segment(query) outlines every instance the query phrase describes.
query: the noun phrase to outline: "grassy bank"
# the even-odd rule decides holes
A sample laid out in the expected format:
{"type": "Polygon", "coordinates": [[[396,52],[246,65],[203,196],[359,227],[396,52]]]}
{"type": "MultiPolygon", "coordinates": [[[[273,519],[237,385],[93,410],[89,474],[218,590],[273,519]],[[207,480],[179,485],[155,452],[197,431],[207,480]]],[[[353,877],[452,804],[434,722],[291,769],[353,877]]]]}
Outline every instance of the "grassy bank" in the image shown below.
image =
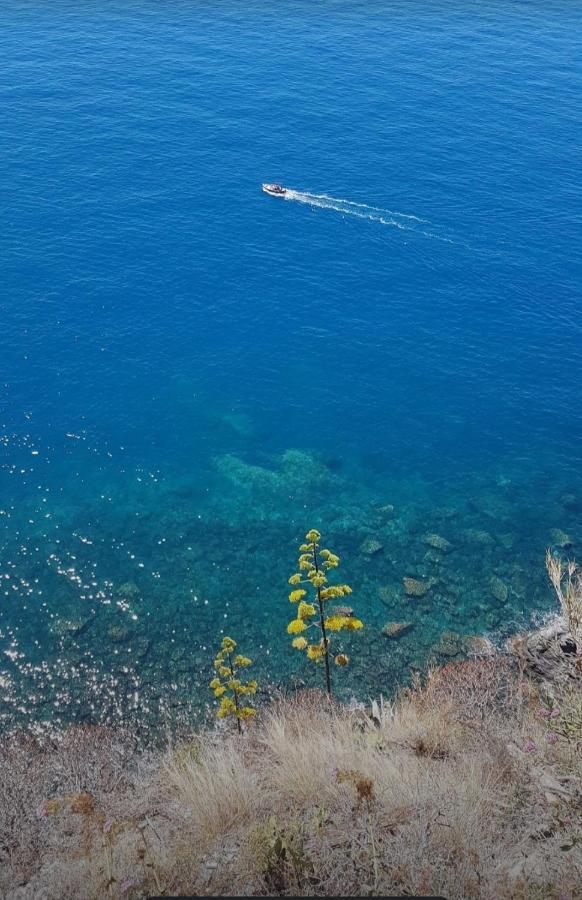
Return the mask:
{"type": "Polygon", "coordinates": [[[504,657],[468,660],[434,671],[425,684],[402,695],[396,704],[378,704],[366,709],[333,705],[320,693],[302,693],[264,707],[242,736],[226,721],[162,752],[139,748],[130,733],[92,728],[72,729],[51,741],[14,736],[3,743],[0,758],[0,891],[5,897],[56,898],[141,897],[149,894],[300,895],[440,894],[449,898],[573,898],[582,880],[581,780],[582,702],[578,689],[566,687],[550,701],[504,657]]]}

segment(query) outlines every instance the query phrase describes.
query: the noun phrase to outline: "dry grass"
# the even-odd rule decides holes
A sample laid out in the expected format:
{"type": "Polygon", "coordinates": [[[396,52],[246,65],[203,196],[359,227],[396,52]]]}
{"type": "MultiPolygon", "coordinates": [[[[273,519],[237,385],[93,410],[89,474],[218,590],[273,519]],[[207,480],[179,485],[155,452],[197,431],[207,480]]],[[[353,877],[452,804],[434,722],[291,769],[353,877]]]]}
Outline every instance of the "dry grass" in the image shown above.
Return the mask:
{"type": "Polygon", "coordinates": [[[203,749],[197,746],[182,748],[171,756],[165,768],[169,785],[189,812],[200,841],[210,842],[229,830],[250,822],[257,812],[261,786],[259,774],[245,758],[245,741],[230,739],[221,743],[215,743],[210,738],[203,749]]]}
{"type": "Polygon", "coordinates": [[[582,569],[573,561],[562,562],[559,558],[555,558],[549,549],[546,553],[546,568],[560,605],[565,622],[571,635],[580,647],[582,647],[582,569]]]}
{"type": "Polygon", "coordinates": [[[522,691],[504,661],[486,659],[443,668],[395,704],[378,706],[374,716],[329,703],[322,695],[310,693],[265,709],[246,736],[214,729],[163,755],[141,756],[128,738],[90,730],[72,732],[57,744],[43,747],[21,741],[8,742],[0,756],[0,894],[10,897],[142,897],[152,893],[214,895],[294,895],[309,896],[439,894],[449,898],[574,898],[582,880],[581,785],[582,717],[579,696],[564,694],[559,710],[541,714],[542,702],[531,689],[522,691]]]}

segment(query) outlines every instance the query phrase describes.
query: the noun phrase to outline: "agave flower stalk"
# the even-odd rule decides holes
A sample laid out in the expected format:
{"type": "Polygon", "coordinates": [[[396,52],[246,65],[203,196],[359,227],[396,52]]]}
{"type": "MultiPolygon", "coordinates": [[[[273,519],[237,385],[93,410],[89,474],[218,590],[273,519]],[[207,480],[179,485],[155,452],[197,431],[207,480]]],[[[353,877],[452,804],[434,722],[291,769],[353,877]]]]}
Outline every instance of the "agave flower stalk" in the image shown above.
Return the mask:
{"type": "MultiPolygon", "coordinates": [[[[289,634],[296,635],[291,643],[294,648],[305,651],[308,658],[315,662],[324,661],[326,689],[329,697],[332,693],[330,658],[330,632],[351,631],[363,628],[363,623],[353,616],[353,611],[347,607],[340,607],[332,610],[330,615],[326,615],[325,605],[328,600],[345,597],[353,592],[348,584],[328,585],[327,573],[339,565],[339,557],[327,549],[320,549],[321,534],[315,529],[311,529],[305,537],[306,543],[301,544],[298,562],[298,571],[289,578],[289,583],[294,588],[289,595],[289,600],[293,603],[298,603],[297,616],[289,623],[287,630],[289,634]],[[318,629],[320,637],[317,643],[310,643],[303,633],[313,628],[318,629]],[[313,590],[315,603],[306,602],[307,589],[296,585],[309,585],[313,590]],[[319,621],[310,621],[318,615],[319,621]]],[[[345,666],[349,661],[349,657],[344,653],[338,653],[333,660],[339,666],[345,666]]]]}
{"type": "Polygon", "coordinates": [[[255,716],[256,711],[253,707],[241,704],[240,697],[248,695],[252,695],[256,693],[258,686],[256,680],[250,680],[245,683],[239,676],[240,670],[246,668],[252,664],[252,660],[240,654],[233,655],[237,645],[231,637],[224,637],[214,662],[216,674],[209,685],[213,692],[216,699],[220,699],[219,706],[216,714],[218,718],[225,718],[231,715],[235,717],[239,734],[242,733],[241,721],[255,716]]]}

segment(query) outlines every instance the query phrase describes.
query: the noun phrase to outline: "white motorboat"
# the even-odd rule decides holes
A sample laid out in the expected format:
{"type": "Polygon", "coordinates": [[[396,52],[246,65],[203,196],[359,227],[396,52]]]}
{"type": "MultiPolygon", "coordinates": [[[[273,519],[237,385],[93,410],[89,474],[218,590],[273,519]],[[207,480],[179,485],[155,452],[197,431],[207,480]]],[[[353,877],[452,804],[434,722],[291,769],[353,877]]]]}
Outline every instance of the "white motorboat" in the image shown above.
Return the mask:
{"type": "Polygon", "coordinates": [[[285,188],[279,184],[271,183],[263,183],[262,186],[262,191],[272,196],[278,197],[285,196],[287,192],[286,188],[285,188]]]}

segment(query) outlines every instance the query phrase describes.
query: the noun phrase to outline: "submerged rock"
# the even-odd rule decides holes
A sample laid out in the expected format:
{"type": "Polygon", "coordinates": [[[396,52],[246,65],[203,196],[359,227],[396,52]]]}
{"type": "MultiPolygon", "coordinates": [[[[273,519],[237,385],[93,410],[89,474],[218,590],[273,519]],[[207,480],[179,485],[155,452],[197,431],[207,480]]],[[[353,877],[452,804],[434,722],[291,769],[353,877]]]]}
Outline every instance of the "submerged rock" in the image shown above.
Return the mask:
{"type": "Polygon", "coordinates": [[[509,533],[503,533],[498,536],[500,542],[504,548],[504,549],[511,550],[513,549],[515,542],[514,534],[509,533]]]}
{"type": "Polygon", "coordinates": [[[403,579],[403,583],[405,594],[410,597],[423,597],[431,588],[435,584],[435,579],[431,578],[426,580],[422,580],[406,576],[403,579]]]}
{"type": "Polygon", "coordinates": [[[352,607],[344,605],[336,606],[330,608],[329,613],[330,616],[350,617],[354,615],[354,611],[352,607]]]}
{"type": "Polygon", "coordinates": [[[397,589],[389,585],[379,586],[378,594],[382,602],[388,605],[392,605],[396,600],[398,596],[397,589]]]}
{"type": "Polygon", "coordinates": [[[360,551],[365,555],[370,557],[375,555],[383,549],[383,545],[377,538],[370,536],[364,540],[360,547],[360,551]]]}
{"type": "Polygon", "coordinates": [[[432,512],[433,518],[438,519],[445,521],[455,518],[460,514],[458,508],[442,506],[444,507],[436,507],[432,512]]]}
{"type": "Polygon", "coordinates": [[[423,543],[428,546],[447,554],[452,549],[452,545],[448,540],[436,533],[427,533],[422,536],[423,543]]]}
{"type": "Polygon", "coordinates": [[[512,512],[510,503],[498,493],[484,492],[483,491],[476,495],[468,498],[469,506],[491,519],[500,520],[509,519],[512,512]]]}
{"type": "Polygon", "coordinates": [[[88,628],[93,620],[91,616],[84,618],[71,619],[59,618],[55,619],[49,626],[49,630],[58,637],[73,636],[79,635],[88,628]]]}
{"type": "Polygon", "coordinates": [[[562,530],[558,528],[552,528],[550,531],[551,540],[554,545],[563,549],[568,549],[574,544],[570,536],[562,530]]]}
{"type": "Polygon", "coordinates": [[[432,650],[438,655],[452,657],[459,655],[464,651],[464,645],[463,640],[459,634],[455,632],[448,631],[443,632],[438,642],[434,644],[432,650]]]}
{"type": "Polygon", "coordinates": [[[139,594],[139,590],[136,584],[131,581],[129,581],[122,584],[117,588],[116,593],[119,597],[124,598],[130,600],[135,598],[139,594]]]}
{"type": "Polygon", "coordinates": [[[121,643],[126,641],[129,637],[129,631],[125,626],[116,625],[110,626],[107,630],[107,635],[110,640],[115,643],[121,643]]]}
{"type": "Polygon", "coordinates": [[[464,533],[466,540],[473,543],[485,546],[490,546],[494,545],[495,541],[491,534],[487,531],[478,529],[467,529],[464,533]]]}
{"type": "Polygon", "coordinates": [[[485,657],[490,657],[496,655],[496,650],[492,641],[485,637],[478,635],[469,636],[465,639],[465,643],[467,650],[472,656],[485,657]]]}
{"type": "Polygon", "coordinates": [[[566,492],[560,496],[560,502],[564,509],[575,511],[579,511],[582,507],[582,499],[575,494],[570,492],[566,492]]]}
{"type": "Polygon", "coordinates": [[[136,658],[142,660],[148,655],[151,645],[151,641],[146,637],[142,637],[136,641],[133,647],[134,654],[136,658]]]}
{"type": "Polygon", "coordinates": [[[404,622],[387,622],[382,629],[382,634],[386,637],[393,639],[401,637],[414,627],[414,623],[409,621],[404,622]]]}
{"type": "Polygon", "coordinates": [[[494,575],[491,578],[489,583],[491,595],[501,603],[506,603],[508,596],[508,587],[499,577],[494,575]]]}

